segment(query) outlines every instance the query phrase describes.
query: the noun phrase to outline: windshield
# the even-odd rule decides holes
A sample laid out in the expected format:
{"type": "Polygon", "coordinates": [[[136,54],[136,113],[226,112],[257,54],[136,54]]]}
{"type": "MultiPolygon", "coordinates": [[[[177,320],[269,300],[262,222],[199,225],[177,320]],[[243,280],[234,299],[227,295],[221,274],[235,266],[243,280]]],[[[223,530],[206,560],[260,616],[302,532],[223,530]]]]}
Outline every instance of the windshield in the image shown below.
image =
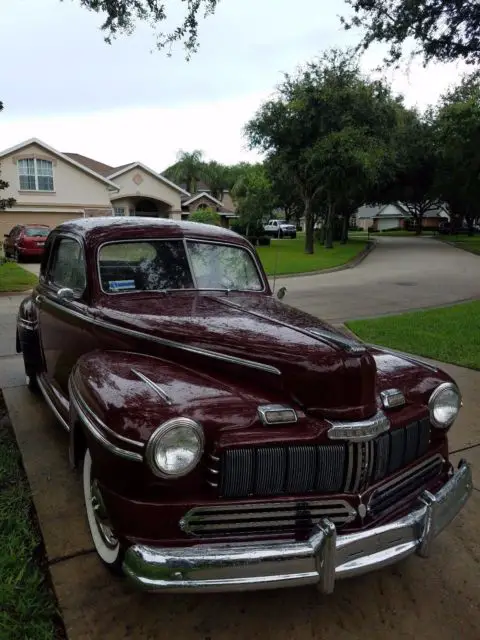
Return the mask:
{"type": "Polygon", "coordinates": [[[49,233],[50,229],[49,228],[35,227],[29,227],[24,230],[24,235],[28,237],[47,237],[49,233]]]}
{"type": "Polygon", "coordinates": [[[148,241],[129,241],[104,245],[100,248],[98,257],[100,281],[103,291],[109,293],[193,289],[262,291],[263,283],[250,253],[241,247],[197,241],[165,240],[150,240],[148,241]]]}

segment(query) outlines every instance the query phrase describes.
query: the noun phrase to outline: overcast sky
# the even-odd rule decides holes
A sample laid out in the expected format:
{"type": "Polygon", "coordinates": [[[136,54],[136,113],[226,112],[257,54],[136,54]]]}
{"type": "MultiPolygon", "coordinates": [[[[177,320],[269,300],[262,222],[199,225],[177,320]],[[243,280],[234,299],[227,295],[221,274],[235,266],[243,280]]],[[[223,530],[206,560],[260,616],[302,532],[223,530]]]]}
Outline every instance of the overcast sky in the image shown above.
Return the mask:
{"type": "MultiPolygon", "coordinates": [[[[200,51],[189,62],[185,61],[181,46],[177,46],[172,57],[152,50],[154,40],[148,27],[140,27],[132,36],[122,36],[110,46],[106,44],[100,31],[101,17],[82,8],[77,0],[0,0],[1,39],[0,98],[6,107],[0,117],[0,148],[4,149],[34,136],[62,151],[81,153],[112,165],[138,160],[160,171],[173,162],[178,150],[203,149],[207,158],[229,163],[255,159],[242,138],[242,127],[281,79],[282,71],[293,71],[298,64],[313,58],[326,48],[357,43],[357,34],[342,31],[338,15],[349,11],[341,0],[221,0],[216,13],[200,25],[200,51]]],[[[422,108],[435,101],[444,90],[458,79],[461,69],[459,65],[435,65],[425,70],[417,62],[407,71],[388,73],[396,92],[404,94],[408,104],[422,108]]],[[[362,61],[365,71],[374,67],[382,60],[382,50],[376,47],[362,61]]],[[[179,0],[167,0],[167,6],[179,6],[179,0]]]]}

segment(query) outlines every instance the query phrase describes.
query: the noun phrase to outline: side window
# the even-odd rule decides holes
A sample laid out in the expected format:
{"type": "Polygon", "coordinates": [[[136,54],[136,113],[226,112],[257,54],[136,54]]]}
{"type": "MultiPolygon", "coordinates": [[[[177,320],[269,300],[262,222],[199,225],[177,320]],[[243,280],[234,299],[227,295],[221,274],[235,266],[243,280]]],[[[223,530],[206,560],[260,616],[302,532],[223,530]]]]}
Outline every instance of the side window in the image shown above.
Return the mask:
{"type": "Polygon", "coordinates": [[[50,283],[58,287],[68,287],[79,293],[83,292],[86,286],[86,272],[84,256],[82,248],[79,242],[71,238],[60,238],[54,246],[52,259],[49,270],[49,275],[48,279],[50,283]]]}

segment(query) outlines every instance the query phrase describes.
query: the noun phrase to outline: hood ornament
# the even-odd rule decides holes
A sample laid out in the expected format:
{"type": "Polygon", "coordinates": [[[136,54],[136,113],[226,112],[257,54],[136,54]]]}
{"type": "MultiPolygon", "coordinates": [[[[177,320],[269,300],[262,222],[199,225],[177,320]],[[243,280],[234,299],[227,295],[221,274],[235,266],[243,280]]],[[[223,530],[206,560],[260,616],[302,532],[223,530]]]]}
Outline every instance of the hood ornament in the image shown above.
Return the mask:
{"type": "Polygon", "coordinates": [[[371,440],[390,429],[390,422],[381,409],[374,417],[362,421],[342,422],[335,422],[329,421],[331,426],[327,433],[328,437],[333,440],[345,440],[351,442],[361,442],[371,440]]]}

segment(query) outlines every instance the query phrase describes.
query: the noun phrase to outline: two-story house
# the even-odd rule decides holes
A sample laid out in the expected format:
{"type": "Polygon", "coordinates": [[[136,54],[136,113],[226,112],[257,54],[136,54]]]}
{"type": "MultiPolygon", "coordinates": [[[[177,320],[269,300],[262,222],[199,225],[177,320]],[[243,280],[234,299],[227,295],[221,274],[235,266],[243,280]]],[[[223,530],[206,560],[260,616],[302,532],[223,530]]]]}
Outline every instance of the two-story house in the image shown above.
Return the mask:
{"type": "MultiPolygon", "coordinates": [[[[141,215],[187,220],[191,212],[204,205],[204,199],[198,198],[140,162],[136,162],[114,167],[79,154],[61,152],[37,139],[31,139],[0,152],[1,178],[9,183],[9,188],[1,192],[2,198],[14,197],[16,202],[13,207],[0,212],[0,238],[17,224],[44,224],[53,227],[66,220],[81,217],[113,215],[141,215]]],[[[223,208],[221,215],[222,225],[227,226],[232,212],[223,208]]]]}

